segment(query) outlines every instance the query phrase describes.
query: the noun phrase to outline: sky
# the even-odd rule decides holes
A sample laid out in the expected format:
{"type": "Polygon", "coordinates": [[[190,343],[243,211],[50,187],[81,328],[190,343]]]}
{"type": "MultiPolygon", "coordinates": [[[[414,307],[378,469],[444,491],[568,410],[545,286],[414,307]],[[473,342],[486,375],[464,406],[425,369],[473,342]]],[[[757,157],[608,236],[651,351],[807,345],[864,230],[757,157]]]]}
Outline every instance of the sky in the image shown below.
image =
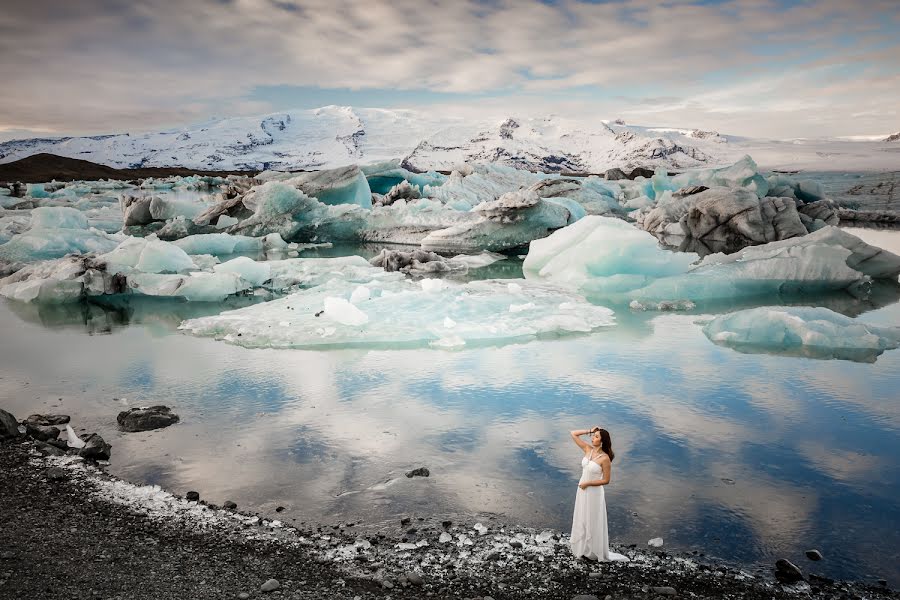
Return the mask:
{"type": "Polygon", "coordinates": [[[408,108],[484,117],[562,115],[623,119],[635,125],[703,128],[728,134],[776,138],[884,135],[900,130],[900,0],[609,0],[354,1],[348,0],[2,0],[0,32],[0,139],[148,131],[184,126],[214,117],[245,116],[335,104],[362,107],[408,108]]]}

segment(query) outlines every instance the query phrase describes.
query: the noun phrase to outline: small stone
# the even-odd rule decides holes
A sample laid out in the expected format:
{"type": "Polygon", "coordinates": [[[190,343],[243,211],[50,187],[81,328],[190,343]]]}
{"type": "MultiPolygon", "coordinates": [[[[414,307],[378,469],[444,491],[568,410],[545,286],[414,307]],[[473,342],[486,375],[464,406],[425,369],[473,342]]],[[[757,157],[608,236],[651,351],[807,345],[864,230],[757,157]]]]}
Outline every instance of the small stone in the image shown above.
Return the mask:
{"type": "Polygon", "coordinates": [[[286,508],[282,506],[278,506],[276,509],[276,513],[279,513],[284,511],[285,509],[286,508]]]}
{"type": "Polygon", "coordinates": [[[663,538],[657,537],[659,538],[654,538],[649,540],[648,542],[648,546],[655,547],[659,547],[663,546],[664,543],[663,538]]]}
{"type": "Polygon", "coordinates": [[[444,520],[446,521],[442,521],[442,526],[445,528],[450,528],[452,525],[452,521],[448,520],[444,520]]]}
{"type": "Polygon", "coordinates": [[[6,551],[2,553],[0,553],[0,560],[14,560],[16,559],[16,555],[14,552],[10,551],[6,551]]]}
{"type": "Polygon", "coordinates": [[[246,592],[242,592],[237,596],[239,600],[246,600],[250,598],[250,594],[246,592]]]}
{"type": "Polygon", "coordinates": [[[237,508],[237,504],[232,501],[228,500],[223,503],[223,508],[229,510],[234,510],[237,508]]]}
{"type": "Polygon", "coordinates": [[[260,591],[266,593],[274,591],[282,587],[278,580],[274,579],[269,579],[260,586],[260,591]]]}
{"type": "Polygon", "coordinates": [[[582,594],[584,595],[580,595],[574,596],[572,600],[599,600],[599,599],[596,595],[590,594],[582,594]]]}
{"type": "Polygon", "coordinates": [[[425,467],[420,467],[406,473],[406,478],[419,477],[430,477],[430,471],[425,467]]]}
{"type": "Polygon", "coordinates": [[[419,586],[424,584],[424,580],[418,573],[412,572],[407,572],[405,575],[406,579],[410,584],[414,585],[419,586]]]}
{"type": "Polygon", "coordinates": [[[54,481],[59,481],[64,480],[68,478],[68,472],[64,469],[60,467],[51,467],[46,471],[46,475],[49,480],[54,481]]]}
{"type": "Polygon", "coordinates": [[[110,460],[111,448],[110,444],[106,443],[102,437],[96,433],[92,433],[82,441],[86,444],[78,451],[78,455],[85,459],[92,460],[110,460]]]}
{"type": "Polygon", "coordinates": [[[878,579],[877,582],[880,586],[885,587],[887,587],[887,580],[883,579],[878,579]]]}
{"type": "Polygon", "coordinates": [[[651,591],[656,594],[666,596],[673,596],[677,595],[677,591],[674,588],[666,586],[662,586],[658,587],[651,587],[651,591]]]}
{"type": "Polygon", "coordinates": [[[401,526],[404,526],[410,523],[411,521],[412,520],[408,517],[401,518],[401,526]]]}
{"type": "Polygon", "coordinates": [[[814,549],[810,549],[805,552],[807,558],[813,561],[819,561],[823,559],[822,554],[818,550],[814,549]]]}
{"type": "Polygon", "coordinates": [[[589,574],[589,578],[602,578],[603,576],[604,575],[600,572],[592,572],[590,573],[589,574]]]}
{"type": "Polygon", "coordinates": [[[390,580],[386,579],[385,579],[381,581],[381,586],[385,589],[391,589],[395,586],[394,585],[390,580]]]}
{"type": "Polygon", "coordinates": [[[803,579],[802,571],[795,565],[789,561],[783,558],[777,560],[775,564],[775,576],[779,581],[787,583],[792,583],[803,579]]]}
{"type": "Polygon", "coordinates": [[[523,548],[523,545],[521,541],[515,540],[513,540],[509,542],[510,546],[515,549],[519,549],[523,548]]]}
{"type": "Polygon", "coordinates": [[[195,501],[193,502],[199,501],[200,497],[199,493],[195,491],[188,491],[185,497],[188,501],[195,501]]]}

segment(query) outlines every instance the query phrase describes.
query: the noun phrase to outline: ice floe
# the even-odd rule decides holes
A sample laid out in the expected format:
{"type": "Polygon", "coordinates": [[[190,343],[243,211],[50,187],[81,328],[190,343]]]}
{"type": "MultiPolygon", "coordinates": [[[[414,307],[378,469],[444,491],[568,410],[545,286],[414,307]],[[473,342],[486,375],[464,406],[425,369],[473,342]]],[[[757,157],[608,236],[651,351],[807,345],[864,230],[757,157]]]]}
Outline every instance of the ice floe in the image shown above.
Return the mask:
{"type": "Polygon", "coordinates": [[[179,328],[196,335],[211,336],[248,347],[303,348],[345,347],[411,347],[458,348],[474,345],[495,345],[525,341],[539,337],[589,333],[614,323],[612,310],[589,303],[579,295],[537,282],[520,281],[515,287],[504,280],[484,280],[464,284],[436,279],[414,282],[398,277],[380,277],[364,283],[365,293],[357,293],[360,284],[337,276],[325,283],[269,302],[213,316],[187,320],[179,328]]]}
{"type": "Polygon", "coordinates": [[[822,307],[759,307],[718,316],[703,327],[704,334],[714,343],[749,353],[764,353],[827,359],[841,359],[862,362],[874,362],[884,351],[900,347],[900,327],[878,327],[844,316],[822,307]]]}

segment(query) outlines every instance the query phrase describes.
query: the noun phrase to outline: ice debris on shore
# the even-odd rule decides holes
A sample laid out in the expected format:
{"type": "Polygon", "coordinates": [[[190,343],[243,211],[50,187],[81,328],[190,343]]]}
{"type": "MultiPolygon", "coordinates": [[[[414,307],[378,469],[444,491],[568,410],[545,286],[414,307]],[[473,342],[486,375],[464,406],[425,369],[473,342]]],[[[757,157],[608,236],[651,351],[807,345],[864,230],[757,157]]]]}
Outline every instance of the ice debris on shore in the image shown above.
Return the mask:
{"type": "Polygon", "coordinates": [[[878,327],[844,316],[822,307],[760,307],[717,316],[703,327],[704,334],[714,343],[749,353],[763,353],[826,359],[841,359],[859,362],[874,362],[884,351],[900,347],[900,327],[878,327]]]}
{"type": "Polygon", "coordinates": [[[580,295],[537,282],[497,280],[484,280],[461,284],[433,278],[415,282],[404,279],[400,274],[380,271],[383,275],[361,284],[336,277],[321,285],[269,302],[219,314],[185,321],[180,328],[196,335],[211,336],[242,346],[286,348],[345,347],[427,347],[451,349],[474,345],[494,345],[525,341],[539,337],[586,333],[614,324],[612,310],[586,302],[580,295]]]}

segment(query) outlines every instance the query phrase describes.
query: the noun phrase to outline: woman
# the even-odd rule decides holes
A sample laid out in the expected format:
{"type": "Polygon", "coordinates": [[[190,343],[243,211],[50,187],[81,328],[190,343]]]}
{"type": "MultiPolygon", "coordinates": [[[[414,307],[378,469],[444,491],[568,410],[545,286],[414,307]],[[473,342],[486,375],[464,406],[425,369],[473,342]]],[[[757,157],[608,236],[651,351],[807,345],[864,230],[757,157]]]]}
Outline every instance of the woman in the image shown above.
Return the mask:
{"type": "Polygon", "coordinates": [[[596,426],[592,430],[577,430],[570,432],[573,440],[585,452],[582,461],[582,473],[578,486],[574,511],[571,538],[571,548],[575,556],[601,561],[618,560],[629,560],[625,556],[610,552],[609,546],[604,486],[610,482],[611,463],[614,458],[609,431],[596,426]],[[580,436],[591,434],[591,443],[584,442],[580,436]]]}

